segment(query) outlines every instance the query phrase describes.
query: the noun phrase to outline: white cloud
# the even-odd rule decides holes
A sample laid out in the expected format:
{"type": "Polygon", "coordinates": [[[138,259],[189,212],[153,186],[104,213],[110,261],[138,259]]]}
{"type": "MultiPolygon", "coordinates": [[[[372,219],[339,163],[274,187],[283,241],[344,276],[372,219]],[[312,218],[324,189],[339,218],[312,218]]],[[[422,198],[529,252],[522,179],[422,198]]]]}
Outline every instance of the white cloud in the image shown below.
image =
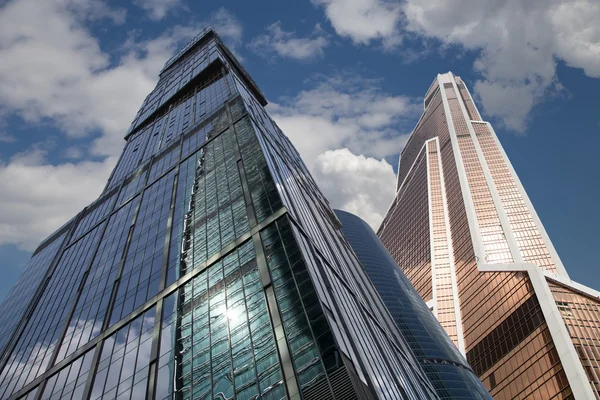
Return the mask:
{"type": "MultiPolygon", "coordinates": [[[[29,123],[54,124],[70,137],[97,136],[89,150],[96,159],[56,165],[48,162],[45,157],[48,149],[35,146],[26,153],[16,155],[0,166],[0,244],[15,244],[30,251],[44,238],[92,201],[99,195],[125,143],[123,136],[141,103],[157,82],[159,70],[179,43],[196,35],[202,27],[173,27],[157,38],[141,41],[132,36],[123,46],[119,58],[111,64],[110,55],[103,51],[86,26],[89,19],[107,18],[116,23],[122,23],[123,12],[108,8],[104,3],[93,0],[56,0],[52,1],[20,0],[7,3],[0,14],[0,115],[17,114],[29,123]]],[[[17,136],[5,126],[3,136],[8,138],[17,136]]]]}
{"type": "Polygon", "coordinates": [[[108,19],[117,24],[124,24],[126,17],[126,9],[118,7],[109,7],[105,0],[90,1],[88,0],[52,0],[52,2],[57,7],[66,10],[73,15],[82,20],[97,21],[97,20],[108,19]]]}
{"type": "Polygon", "coordinates": [[[400,25],[402,15],[399,1],[381,0],[312,0],[313,4],[323,7],[326,15],[336,32],[341,36],[348,37],[356,44],[367,44],[371,41],[381,39],[384,46],[389,48],[397,45],[401,42],[400,25]]]}
{"type": "Polygon", "coordinates": [[[239,49],[242,44],[243,32],[243,26],[236,16],[223,7],[222,7],[209,14],[207,18],[194,26],[185,28],[179,27],[179,31],[185,31],[185,33],[194,33],[190,36],[192,37],[196,36],[200,31],[202,29],[210,25],[238,60],[242,62],[245,58],[239,53],[239,49]]]}
{"type": "MultiPolygon", "coordinates": [[[[439,40],[445,49],[454,44],[477,53],[474,68],[478,76],[473,89],[486,114],[497,118],[513,131],[525,131],[531,108],[545,99],[555,95],[563,90],[556,73],[556,63],[561,60],[573,68],[581,68],[588,77],[600,78],[600,14],[600,3],[596,0],[458,0],[452,1],[406,0],[402,2],[393,0],[312,0],[313,4],[321,7],[338,35],[351,38],[355,44],[366,44],[380,39],[384,47],[396,49],[406,35],[439,40]]],[[[416,58],[413,49],[407,48],[398,50],[409,59],[416,58]]],[[[453,71],[460,75],[463,71],[453,71]]]]}
{"type": "Polygon", "coordinates": [[[240,53],[238,49],[242,43],[243,29],[242,25],[236,16],[223,7],[210,14],[207,20],[200,25],[211,25],[216,32],[240,62],[244,60],[240,53]]]}
{"type": "Polygon", "coordinates": [[[8,163],[0,164],[0,222],[0,244],[17,244],[19,248],[31,251],[35,249],[39,242],[71,218],[76,213],[93,201],[100,193],[117,158],[109,157],[101,162],[86,161],[56,165],[48,164],[45,160],[45,150],[36,148],[29,152],[15,155],[8,163]]]}
{"type": "Polygon", "coordinates": [[[16,137],[0,130],[0,143],[11,143],[16,141],[16,137]]]}
{"type": "Polygon", "coordinates": [[[158,72],[180,38],[181,30],[173,29],[157,39],[136,43],[129,43],[117,66],[111,67],[109,55],[101,50],[98,41],[84,28],[85,14],[72,12],[71,5],[76,4],[84,11],[83,0],[37,2],[33,0],[21,0],[8,3],[0,14],[0,109],[9,110],[18,114],[28,122],[34,123],[49,119],[70,136],[84,136],[94,133],[101,133],[102,137],[94,144],[93,152],[98,155],[116,155],[124,145],[122,136],[136,112],[137,108],[156,83],[158,72]]]}
{"type": "Polygon", "coordinates": [[[160,20],[166,16],[169,12],[175,9],[183,8],[183,4],[181,0],[134,0],[134,3],[143,9],[148,12],[150,18],[154,20],[160,20]]]}
{"type": "Polygon", "coordinates": [[[267,27],[268,34],[258,35],[249,45],[255,52],[266,57],[271,57],[276,54],[281,57],[302,60],[313,59],[323,55],[324,48],[329,44],[323,32],[318,24],[309,37],[302,38],[298,38],[294,32],[286,32],[281,27],[281,21],[277,22],[267,27]]]}
{"type": "Polygon", "coordinates": [[[71,160],[75,160],[82,159],[85,155],[85,153],[83,149],[79,147],[75,146],[72,146],[65,148],[62,153],[63,157],[71,160]]]}
{"type": "Polygon", "coordinates": [[[355,153],[362,153],[368,156],[380,158],[398,154],[401,150],[407,137],[406,133],[414,123],[414,119],[423,107],[409,97],[389,95],[381,90],[378,81],[370,80],[347,74],[333,77],[319,79],[311,89],[302,91],[295,97],[281,99],[280,103],[271,103],[268,107],[269,112],[296,147],[309,167],[312,166],[317,156],[328,150],[333,150],[345,147],[355,153]],[[407,126],[407,131],[403,131],[403,126],[407,126]]]}
{"type": "Polygon", "coordinates": [[[242,38],[243,28],[237,17],[223,7],[222,7],[210,15],[208,21],[222,39],[232,41],[230,43],[240,45],[242,38]]]}
{"type": "Polygon", "coordinates": [[[526,130],[527,117],[532,108],[546,97],[561,89],[556,73],[556,60],[561,60],[571,67],[582,68],[589,77],[600,77],[600,27],[597,23],[600,18],[600,2],[593,0],[527,0],[513,1],[497,0],[490,2],[470,0],[459,0],[451,2],[433,2],[426,0],[407,0],[403,7],[406,18],[406,29],[414,33],[438,39],[448,45],[457,45],[480,52],[474,67],[481,77],[473,86],[487,114],[501,119],[508,128],[518,131],[526,130]]]}
{"type": "Polygon", "coordinates": [[[318,156],[315,162],[313,170],[314,176],[333,208],[338,208],[356,214],[369,223],[374,230],[378,227],[386,211],[394,197],[395,175],[392,166],[385,161],[354,154],[345,148],[326,152],[318,156]]]}
{"type": "Polygon", "coordinates": [[[408,136],[402,128],[411,129],[415,119],[422,108],[421,104],[408,97],[389,95],[380,89],[379,82],[350,75],[341,75],[333,77],[320,79],[311,89],[303,91],[293,98],[282,99],[278,104],[271,103],[268,107],[270,113],[298,150],[320,187],[335,206],[356,213],[375,227],[379,223],[391,200],[386,194],[385,185],[389,185],[389,190],[392,194],[395,186],[391,166],[380,158],[397,155],[402,149],[408,136]],[[371,190],[380,183],[382,195],[366,192],[362,189],[371,190]],[[348,186],[344,192],[339,190],[339,185],[348,186]],[[374,174],[373,181],[369,180],[369,174],[374,174]]]}

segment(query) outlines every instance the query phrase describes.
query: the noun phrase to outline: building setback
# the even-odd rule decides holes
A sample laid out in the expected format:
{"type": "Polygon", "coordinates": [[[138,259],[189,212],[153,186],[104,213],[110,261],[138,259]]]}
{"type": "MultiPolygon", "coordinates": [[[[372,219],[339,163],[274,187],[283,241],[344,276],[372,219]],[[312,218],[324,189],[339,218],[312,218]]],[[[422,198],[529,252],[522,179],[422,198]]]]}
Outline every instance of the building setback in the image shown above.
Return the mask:
{"type": "Polygon", "coordinates": [[[491,399],[491,397],[471,368],[418,293],[402,272],[370,226],[356,215],[340,210],[334,210],[341,223],[344,234],[393,318],[400,331],[406,339],[411,349],[435,388],[436,392],[441,399],[491,399]]]}
{"type": "Polygon", "coordinates": [[[437,399],[436,393],[346,241],[336,217],[290,142],[266,113],[264,96],[212,29],[206,29],[165,64],[156,88],[148,95],[126,134],[126,146],[100,197],[42,243],[0,309],[0,398],[5,399],[266,399],[344,400],[359,399],[437,399]]]}
{"type": "Polygon", "coordinates": [[[564,267],[490,124],[482,120],[470,94],[461,78],[449,72],[438,75],[425,95],[424,112],[402,152],[399,164],[396,195],[378,231],[378,236],[415,287],[494,398],[560,399],[565,398],[588,399],[600,398],[600,293],[570,280],[564,267]]]}

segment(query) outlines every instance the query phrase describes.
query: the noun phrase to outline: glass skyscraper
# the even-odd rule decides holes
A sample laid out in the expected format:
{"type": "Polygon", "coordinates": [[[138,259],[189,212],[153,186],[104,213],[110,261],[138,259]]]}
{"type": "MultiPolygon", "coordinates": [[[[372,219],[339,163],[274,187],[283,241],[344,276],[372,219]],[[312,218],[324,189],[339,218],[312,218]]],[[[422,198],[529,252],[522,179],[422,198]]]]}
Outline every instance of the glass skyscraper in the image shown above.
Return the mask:
{"type": "Polygon", "coordinates": [[[491,125],[482,119],[464,82],[450,72],[438,75],[425,95],[423,113],[401,154],[399,165],[396,195],[378,231],[378,236],[424,300],[431,306],[434,314],[490,392],[496,399],[600,399],[600,293],[575,282],[570,279],[491,125]]]}
{"type": "Polygon", "coordinates": [[[13,290],[0,308],[0,399],[303,399],[307,400],[396,399],[437,399],[436,392],[342,234],[339,222],[290,142],[265,112],[265,97],[211,28],[205,30],[166,63],[156,87],[147,97],[126,134],[126,146],[100,197],[39,245],[13,290]]]}
{"type": "Polygon", "coordinates": [[[343,233],[352,247],[384,303],[389,310],[396,324],[433,385],[439,397],[443,399],[491,399],[491,397],[459,351],[413,286],[402,272],[370,226],[356,215],[340,210],[334,210],[342,225],[343,233]]]}

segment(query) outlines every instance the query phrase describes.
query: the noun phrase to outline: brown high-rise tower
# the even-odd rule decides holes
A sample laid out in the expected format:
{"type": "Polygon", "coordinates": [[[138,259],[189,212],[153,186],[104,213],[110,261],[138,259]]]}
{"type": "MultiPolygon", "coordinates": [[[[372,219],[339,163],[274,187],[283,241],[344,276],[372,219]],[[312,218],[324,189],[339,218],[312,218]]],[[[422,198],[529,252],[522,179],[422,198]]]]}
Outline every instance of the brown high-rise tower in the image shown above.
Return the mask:
{"type": "Polygon", "coordinates": [[[594,399],[600,396],[600,292],[571,281],[490,124],[482,120],[465,85],[457,75],[439,74],[425,95],[424,111],[400,157],[396,196],[378,231],[380,238],[494,397],[498,399],[513,398],[549,399],[554,398],[594,399]]]}

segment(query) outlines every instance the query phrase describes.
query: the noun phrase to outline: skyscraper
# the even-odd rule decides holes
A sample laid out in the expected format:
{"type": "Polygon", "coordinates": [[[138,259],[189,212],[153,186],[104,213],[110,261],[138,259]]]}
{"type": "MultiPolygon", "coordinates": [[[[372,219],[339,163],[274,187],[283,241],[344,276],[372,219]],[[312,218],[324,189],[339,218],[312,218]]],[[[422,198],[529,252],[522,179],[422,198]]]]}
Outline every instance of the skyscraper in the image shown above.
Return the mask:
{"type": "Polygon", "coordinates": [[[17,284],[0,307],[0,398],[37,399],[280,399],[328,400],[367,399],[437,399],[431,384],[345,240],[338,221],[293,146],[265,112],[265,97],[211,28],[206,30],[167,61],[155,89],[148,95],[127,132],[125,148],[100,197],[40,245],[17,284]]]}
{"type": "Polygon", "coordinates": [[[379,237],[463,354],[495,398],[566,398],[587,399],[600,398],[600,293],[570,280],[566,271],[490,124],[482,120],[470,94],[462,80],[450,72],[437,76],[425,96],[423,113],[401,154],[399,165],[396,195],[378,231],[379,237]]]}
{"type": "Polygon", "coordinates": [[[489,394],[452,341],[435,318],[421,297],[402,272],[370,226],[356,215],[340,210],[335,210],[345,235],[394,320],[434,387],[439,397],[443,399],[491,399],[489,394]]]}

